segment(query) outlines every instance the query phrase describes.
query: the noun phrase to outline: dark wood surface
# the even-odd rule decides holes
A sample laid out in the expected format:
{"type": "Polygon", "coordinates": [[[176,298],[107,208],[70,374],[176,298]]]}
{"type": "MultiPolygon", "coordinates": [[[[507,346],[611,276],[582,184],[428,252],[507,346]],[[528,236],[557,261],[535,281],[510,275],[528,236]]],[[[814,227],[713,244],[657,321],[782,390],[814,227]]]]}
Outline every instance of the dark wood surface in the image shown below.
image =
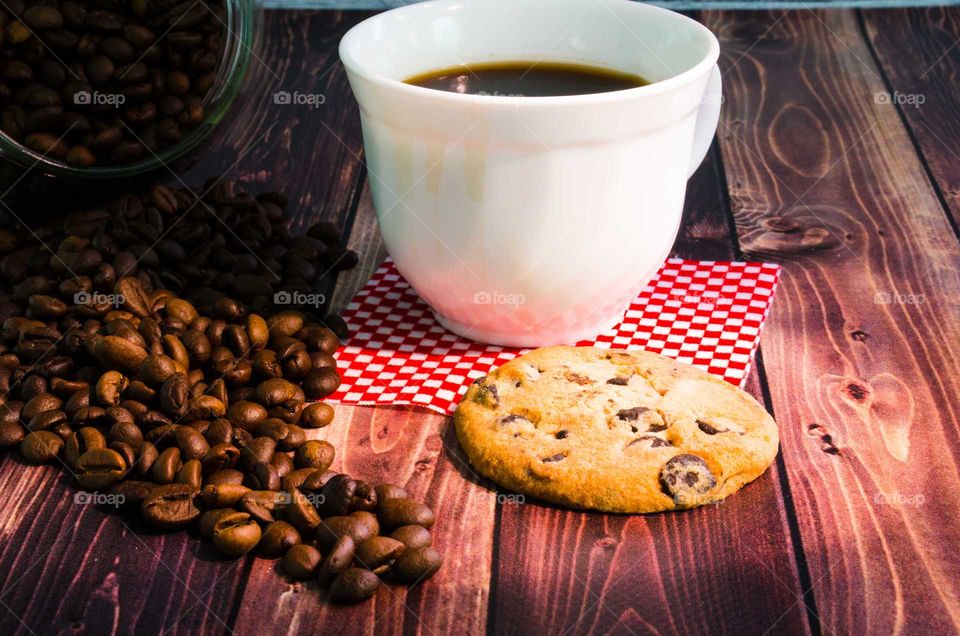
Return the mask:
{"type": "MultiPolygon", "coordinates": [[[[782,282],[747,389],[770,408],[781,428],[781,455],[767,474],[721,505],[688,512],[643,516],[586,514],[538,504],[497,504],[489,483],[475,476],[459,451],[448,418],[415,410],[338,407],[335,423],[321,434],[338,448],[337,468],[368,478],[398,480],[440,512],[434,539],[448,559],[440,574],[410,590],[391,588],[360,607],[332,608],[314,584],[291,584],[265,559],[222,560],[194,536],[154,534],[118,515],[73,503],[73,488],[54,467],[30,467],[8,453],[0,463],[0,633],[210,633],[503,633],[732,634],[953,633],[960,630],[960,526],[960,398],[960,245],[956,230],[960,184],[960,44],[960,9],[813,12],[802,9],[786,12],[709,12],[696,16],[720,36],[726,100],[716,146],[690,183],[676,254],[688,258],[770,260],[784,266],[782,282]]],[[[226,171],[255,189],[278,188],[291,192],[294,228],[323,217],[346,226],[345,242],[362,254],[361,266],[330,282],[327,290],[342,307],[384,257],[365,179],[358,117],[335,51],[340,35],[367,13],[268,12],[265,40],[243,101],[224,124],[209,154],[188,173],[169,177],[195,184],[226,171]],[[273,103],[276,90],[324,93],[327,102],[317,111],[273,103]]]]}

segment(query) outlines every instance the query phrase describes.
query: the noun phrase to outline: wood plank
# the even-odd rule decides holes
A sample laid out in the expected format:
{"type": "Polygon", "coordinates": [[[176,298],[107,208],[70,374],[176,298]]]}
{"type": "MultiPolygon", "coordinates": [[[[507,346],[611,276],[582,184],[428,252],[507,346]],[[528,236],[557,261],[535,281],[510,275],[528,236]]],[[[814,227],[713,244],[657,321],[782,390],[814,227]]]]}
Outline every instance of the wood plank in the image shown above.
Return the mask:
{"type": "MultiPolygon", "coordinates": [[[[0,633],[52,633],[85,629],[97,633],[112,630],[121,633],[225,633],[231,631],[253,560],[222,561],[210,546],[182,533],[160,535],[90,505],[73,505],[74,487],[53,467],[39,468],[22,464],[15,455],[6,453],[0,464],[0,551],[0,633]]],[[[232,110],[198,163],[181,176],[158,175],[199,188],[208,177],[228,173],[255,192],[274,188],[291,194],[291,226],[300,229],[320,219],[350,222],[363,170],[359,156],[362,147],[358,122],[344,74],[336,59],[336,45],[343,33],[365,15],[333,12],[267,12],[264,28],[269,47],[257,51],[262,61],[253,61],[251,78],[243,100],[232,110]],[[325,108],[317,111],[273,103],[273,92],[278,90],[322,92],[326,97],[325,108]]]]}
{"type": "Polygon", "coordinates": [[[960,514],[958,463],[960,306],[958,299],[960,248],[893,105],[876,103],[873,96],[885,87],[851,11],[786,13],[706,13],[704,22],[720,36],[727,102],[722,116],[721,146],[741,247],[749,257],[778,260],[784,267],[778,297],[764,335],[765,369],[782,436],[782,450],[818,613],[825,633],[953,633],[960,629],[960,565],[955,554],[960,528],[950,521],[960,514]]]}
{"type": "Polygon", "coordinates": [[[960,86],[957,81],[960,71],[960,9],[954,6],[882,11],[861,11],[861,20],[888,85],[886,91],[876,98],[887,99],[896,104],[923,156],[940,194],[951,213],[955,230],[960,224],[960,114],[957,109],[960,98],[960,86]],[[909,55],[904,55],[905,42],[910,42],[909,55]]]}
{"type": "MultiPolygon", "coordinates": [[[[573,512],[533,502],[499,506],[500,532],[498,536],[494,628],[495,633],[761,633],[773,625],[781,633],[809,633],[787,517],[793,513],[785,508],[776,465],[755,482],[721,504],[687,512],[640,516],[610,515],[573,512]]],[[[719,156],[715,147],[689,184],[681,233],[674,247],[675,257],[731,260],[736,254],[724,197],[719,156]]],[[[759,376],[753,371],[747,389],[762,401],[759,376]]]]}
{"type": "Polygon", "coordinates": [[[128,517],[122,517],[75,498],[77,489],[59,466],[28,466],[13,455],[6,456],[0,469],[0,492],[5,493],[0,511],[0,537],[0,633],[67,633],[86,630],[93,633],[169,632],[173,634],[226,634],[248,565],[242,561],[224,561],[211,547],[181,533],[161,535],[128,517]]]}

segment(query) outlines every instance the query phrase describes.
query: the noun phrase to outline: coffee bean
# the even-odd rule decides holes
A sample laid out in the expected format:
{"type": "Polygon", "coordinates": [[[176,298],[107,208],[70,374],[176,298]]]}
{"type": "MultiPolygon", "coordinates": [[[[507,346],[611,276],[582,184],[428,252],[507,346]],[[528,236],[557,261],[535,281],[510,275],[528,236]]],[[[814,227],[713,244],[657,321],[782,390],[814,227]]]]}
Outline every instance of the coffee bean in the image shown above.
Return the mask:
{"type": "Polygon", "coordinates": [[[376,510],[378,505],[378,499],[375,488],[372,484],[358,480],[350,506],[350,511],[360,511],[371,512],[376,510]]]}
{"type": "Polygon", "coordinates": [[[321,524],[321,518],[313,504],[305,495],[298,490],[295,489],[290,491],[290,500],[285,509],[286,519],[299,530],[302,534],[312,536],[316,529],[321,524]]]}
{"type": "Polygon", "coordinates": [[[304,580],[312,577],[319,567],[321,560],[321,553],[314,547],[304,544],[297,544],[288,549],[283,556],[282,565],[284,572],[289,576],[295,580],[304,580]]]}
{"type": "Polygon", "coordinates": [[[191,459],[183,463],[175,478],[175,483],[187,484],[199,490],[202,485],[202,469],[201,462],[197,459],[191,459]]]}
{"type": "Polygon", "coordinates": [[[76,462],[76,478],[81,487],[93,490],[103,490],[120,480],[125,474],[127,465],[123,457],[115,451],[107,448],[97,448],[86,451],[76,462]]]}
{"type": "Polygon", "coordinates": [[[237,512],[225,515],[214,524],[212,535],[214,546],[220,554],[230,557],[238,557],[253,549],[259,542],[261,538],[261,531],[259,526],[247,513],[237,512]]]}
{"type": "Polygon", "coordinates": [[[249,401],[240,401],[232,404],[226,414],[226,418],[235,426],[252,431],[261,423],[267,419],[267,409],[262,405],[258,403],[249,401]]]}
{"type": "Polygon", "coordinates": [[[154,481],[159,484],[170,484],[175,478],[182,465],[180,452],[179,448],[173,447],[166,449],[161,453],[153,464],[151,470],[151,475],[154,481]]]}
{"type": "Polygon", "coordinates": [[[323,500],[318,507],[318,511],[321,517],[325,518],[333,516],[347,515],[350,511],[357,485],[358,483],[345,474],[333,475],[323,486],[321,492],[323,500]]]}
{"type": "Polygon", "coordinates": [[[237,512],[231,508],[215,508],[204,511],[199,519],[198,527],[198,531],[202,537],[208,538],[212,538],[214,529],[218,522],[222,519],[237,512]]]}
{"type": "Polygon", "coordinates": [[[204,481],[204,485],[218,485],[222,484],[241,485],[245,474],[235,469],[226,468],[215,471],[207,475],[204,481]]]}
{"type": "Polygon", "coordinates": [[[59,397],[49,393],[42,393],[32,398],[23,405],[20,414],[21,421],[28,421],[40,414],[49,411],[59,410],[63,403],[59,397]]]}
{"type": "Polygon", "coordinates": [[[432,543],[431,533],[424,527],[417,525],[408,525],[398,527],[391,532],[389,536],[405,545],[408,551],[412,551],[424,547],[430,546],[432,543]]]}
{"type": "Polygon", "coordinates": [[[295,466],[291,457],[287,454],[280,452],[274,454],[274,456],[271,462],[281,480],[281,488],[283,483],[283,479],[289,474],[295,470],[295,466]]]}
{"type": "Polygon", "coordinates": [[[357,564],[379,574],[386,573],[395,560],[405,551],[405,545],[397,540],[384,536],[374,536],[357,545],[355,557],[357,564]]]}
{"type": "Polygon", "coordinates": [[[257,402],[268,408],[279,405],[292,399],[297,395],[297,386],[290,382],[281,378],[275,378],[264,381],[257,386],[254,396],[257,402]]]}
{"type": "Polygon", "coordinates": [[[224,484],[218,484],[214,485],[207,485],[202,489],[201,494],[204,503],[208,508],[229,507],[233,507],[240,501],[241,497],[251,491],[248,487],[240,485],[224,484]]]}
{"type": "Polygon", "coordinates": [[[442,564],[442,555],[434,548],[429,545],[409,550],[400,555],[392,564],[391,571],[395,580],[401,583],[412,585],[429,578],[438,571],[442,564]]]}
{"type": "Polygon", "coordinates": [[[325,367],[326,368],[313,369],[304,376],[303,381],[303,389],[307,399],[314,400],[322,399],[335,392],[340,385],[341,379],[335,368],[325,367]]]}
{"type": "Polygon", "coordinates": [[[48,431],[34,431],[25,436],[20,446],[20,452],[27,461],[33,463],[46,463],[53,460],[60,452],[65,442],[57,435],[48,431]]]}
{"type": "Polygon", "coordinates": [[[150,386],[159,386],[172,376],[176,374],[185,371],[173,359],[165,355],[152,354],[145,357],[139,365],[139,376],[143,382],[150,386]]]}
{"type": "Polygon", "coordinates": [[[134,422],[130,413],[121,407],[112,407],[107,413],[116,418],[120,412],[126,413],[125,417],[129,416],[130,419],[119,419],[111,428],[108,434],[108,440],[111,442],[120,442],[128,444],[132,449],[139,449],[143,442],[143,435],[141,430],[134,422]]]}
{"type": "Polygon", "coordinates": [[[114,406],[120,403],[123,392],[127,389],[129,382],[126,376],[118,371],[108,371],[101,376],[96,385],[96,392],[97,398],[100,404],[105,407],[110,406],[114,406]]]}
{"type": "Polygon", "coordinates": [[[137,373],[141,364],[148,354],[145,349],[121,337],[109,335],[102,338],[96,346],[94,354],[99,362],[107,368],[118,370],[124,373],[133,374],[137,373]]]}
{"type": "Polygon", "coordinates": [[[275,521],[267,526],[264,530],[258,546],[259,552],[264,556],[270,558],[278,558],[285,555],[290,548],[300,543],[301,539],[300,533],[290,524],[284,521],[275,521]]]}
{"type": "Polygon", "coordinates": [[[187,412],[189,399],[189,386],[186,375],[182,373],[174,373],[165,379],[159,388],[160,406],[164,413],[170,417],[179,419],[185,416],[187,412]]]}
{"type": "Polygon", "coordinates": [[[37,30],[54,29],[59,29],[63,27],[64,23],[63,15],[55,7],[45,6],[31,6],[25,10],[22,17],[25,23],[32,28],[37,30]]]}
{"type": "Polygon", "coordinates": [[[331,601],[342,604],[350,604],[357,603],[370,598],[375,594],[380,584],[378,576],[371,571],[359,568],[350,568],[338,574],[331,584],[330,593],[331,601]]]}
{"type": "Polygon", "coordinates": [[[263,490],[252,490],[243,495],[237,505],[238,509],[247,513],[260,523],[265,525],[271,523],[275,520],[274,513],[278,511],[279,506],[286,504],[288,499],[286,494],[273,491],[263,490]]]}
{"type": "Polygon", "coordinates": [[[222,443],[211,446],[202,459],[205,472],[213,472],[219,470],[231,468],[236,465],[239,459],[241,450],[229,443],[222,443]]]}
{"type": "Polygon", "coordinates": [[[76,468],[79,458],[90,450],[99,449],[103,449],[107,447],[107,441],[98,429],[91,427],[82,427],[71,434],[65,442],[64,453],[65,460],[70,467],[76,468]]]}
{"type": "Polygon", "coordinates": [[[15,422],[3,421],[0,424],[0,448],[12,448],[20,444],[26,435],[25,429],[19,424],[15,422]]]}
{"type": "Polygon", "coordinates": [[[195,429],[189,426],[177,426],[174,432],[177,447],[179,448],[183,460],[201,459],[205,457],[210,450],[210,445],[201,433],[195,429]]]}
{"type": "Polygon", "coordinates": [[[313,468],[322,471],[326,471],[333,463],[335,456],[335,449],[330,443],[323,440],[310,440],[301,445],[295,452],[294,457],[294,463],[297,468],[313,468]]]}
{"type": "Polygon", "coordinates": [[[333,421],[334,411],[330,405],[320,402],[316,402],[304,407],[299,421],[300,425],[309,428],[321,428],[327,426],[333,421]]]}
{"type": "Polygon", "coordinates": [[[272,463],[260,462],[253,466],[252,470],[248,473],[244,484],[254,490],[278,491],[280,488],[280,478],[275,468],[272,463]]]}
{"type": "Polygon", "coordinates": [[[328,553],[342,536],[350,536],[358,546],[378,533],[379,527],[374,516],[372,521],[364,517],[348,516],[335,516],[324,519],[318,528],[315,536],[318,549],[328,553]]]}
{"type": "Polygon", "coordinates": [[[409,498],[409,494],[403,487],[393,484],[386,483],[378,485],[374,488],[381,506],[386,499],[402,499],[409,498]]]}
{"type": "Polygon", "coordinates": [[[187,484],[169,484],[156,487],[144,501],[141,509],[143,518],[149,525],[166,530],[178,529],[186,526],[198,519],[201,511],[197,505],[197,491],[187,484]]]}
{"type": "Polygon", "coordinates": [[[353,564],[356,549],[356,545],[351,537],[345,535],[340,537],[332,549],[329,551],[317,570],[317,574],[318,580],[321,586],[325,586],[330,585],[337,575],[346,570],[353,564]]]}
{"type": "Polygon", "coordinates": [[[435,522],[435,516],[432,510],[423,504],[412,499],[404,498],[390,498],[379,502],[377,516],[384,529],[388,531],[406,525],[419,525],[429,529],[435,522]]]}

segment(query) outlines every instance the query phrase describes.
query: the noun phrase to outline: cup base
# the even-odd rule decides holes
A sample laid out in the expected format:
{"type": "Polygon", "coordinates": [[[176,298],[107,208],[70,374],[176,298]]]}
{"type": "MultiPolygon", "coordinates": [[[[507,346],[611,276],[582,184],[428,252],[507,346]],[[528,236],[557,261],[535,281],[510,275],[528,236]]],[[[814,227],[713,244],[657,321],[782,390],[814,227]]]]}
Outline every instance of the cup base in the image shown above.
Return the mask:
{"type": "Polygon", "coordinates": [[[433,316],[445,329],[461,337],[487,344],[500,346],[520,348],[532,348],[561,345],[572,345],[580,341],[593,339],[600,334],[613,328],[621,322],[628,307],[626,306],[615,314],[604,320],[598,321],[591,326],[559,330],[552,329],[542,333],[532,329],[530,333],[520,334],[478,329],[450,319],[432,309],[433,316]]]}

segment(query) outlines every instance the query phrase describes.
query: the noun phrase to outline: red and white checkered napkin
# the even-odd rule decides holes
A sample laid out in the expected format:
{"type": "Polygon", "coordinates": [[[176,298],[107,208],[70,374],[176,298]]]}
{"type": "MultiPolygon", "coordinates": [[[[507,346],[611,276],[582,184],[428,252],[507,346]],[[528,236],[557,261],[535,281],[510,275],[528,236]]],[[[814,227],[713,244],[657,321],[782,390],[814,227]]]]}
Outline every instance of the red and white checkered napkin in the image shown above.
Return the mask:
{"type": "MultiPolygon", "coordinates": [[[[420,405],[445,414],[452,413],[466,387],[474,380],[528,350],[481,344],[460,338],[437,324],[426,304],[387,259],[342,314],[352,333],[349,343],[336,354],[343,382],[330,401],[359,405],[420,405]]],[[[761,327],[768,314],[781,269],[775,264],[761,263],[690,261],[670,258],[633,303],[618,326],[592,340],[575,343],[606,348],[643,349],[686,362],[717,375],[738,386],[744,382],[759,339],[761,327]]]]}

